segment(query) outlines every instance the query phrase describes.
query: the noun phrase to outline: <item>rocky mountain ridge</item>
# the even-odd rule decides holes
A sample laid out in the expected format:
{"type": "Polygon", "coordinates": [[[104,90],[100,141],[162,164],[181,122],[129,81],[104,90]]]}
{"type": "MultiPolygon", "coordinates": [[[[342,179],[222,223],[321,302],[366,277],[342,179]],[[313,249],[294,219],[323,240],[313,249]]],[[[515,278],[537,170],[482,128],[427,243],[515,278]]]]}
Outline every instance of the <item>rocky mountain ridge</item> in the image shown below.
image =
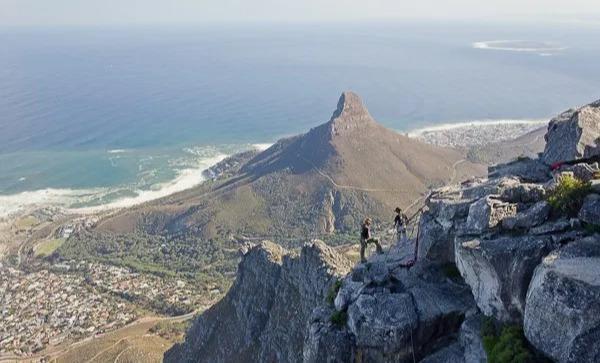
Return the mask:
{"type": "Polygon", "coordinates": [[[353,268],[332,249],[317,241],[307,246],[298,257],[282,257],[280,250],[270,244],[254,247],[243,258],[237,280],[225,299],[199,318],[183,344],[166,354],[166,361],[209,362],[227,361],[298,362],[487,362],[490,352],[485,349],[483,324],[492,319],[498,327],[509,323],[524,333],[524,350],[519,352],[521,361],[600,362],[600,166],[593,162],[567,164],[552,172],[547,164],[600,154],[599,140],[588,136],[600,132],[600,103],[595,103],[550,121],[545,152],[537,159],[521,159],[491,168],[489,178],[474,178],[459,184],[436,189],[429,196],[419,222],[418,245],[404,244],[353,268]],[[414,264],[410,263],[413,248],[417,248],[419,258],[414,264]],[[560,137],[561,131],[580,128],[578,132],[560,137]]]}
{"type": "Polygon", "coordinates": [[[316,241],[303,247],[300,253],[288,252],[280,246],[270,242],[264,242],[248,250],[239,266],[238,277],[226,298],[205,312],[194,324],[188,333],[185,343],[172,349],[165,357],[165,361],[180,362],[189,361],[224,362],[265,362],[294,361],[304,351],[304,327],[314,307],[322,302],[336,279],[348,273],[352,263],[322,242],[316,241]]]}
{"type": "Polygon", "coordinates": [[[372,118],[359,96],[351,92],[343,92],[330,120],[304,134],[281,140],[263,152],[242,154],[226,160],[213,168],[207,173],[213,180],[196,188],[153,202],[117,213],[101,221],[96,229],[100,232],[129,233],[140,231],[153,234],[193,233],[205,239],[218,238],[290,236],[296,237],[317,236],[356,229],[364,215],[370,215],[377,220],[385,219],[396,206],[406,207],[429,188],[466,176],[483,175],[486,166],[466,161],[466,152],[430,145],[404,136],[379,124],[372,118]]]}

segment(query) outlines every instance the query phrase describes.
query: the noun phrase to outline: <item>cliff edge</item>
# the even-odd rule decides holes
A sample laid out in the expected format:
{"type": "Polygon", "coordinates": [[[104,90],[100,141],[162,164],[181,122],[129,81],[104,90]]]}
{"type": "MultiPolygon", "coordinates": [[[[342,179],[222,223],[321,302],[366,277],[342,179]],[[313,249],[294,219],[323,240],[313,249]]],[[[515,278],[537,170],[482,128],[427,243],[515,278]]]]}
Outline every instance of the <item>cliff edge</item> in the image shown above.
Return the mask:
{"type": "Polygon", "coordinates": [[[200,317],[189,332],[186,341],[169,352],[165,361],[210,362],[488,362],[488,354],[500,354],[484,343],[484,336],[496,328],[509,333],[516,343],[502,353],[521,361],[600,362],[600,179],[600,164],[594,159],[581,159],[600,154],[598,140],[592,137],[600,127],[597,111],[600,101],[583,108],[585,115],[562,115],[550,122],[545,151],[537,158],[523,158],[489,168],[488,178],[475,178],[434,190],[429,194],[418,224],[419,233],[382,255],[372,255],[368,262],[353,267],[332,249],[319,242],[305,246],[299,255],[289,254],[269,242],[254,248],[243,258],[236,281],[225,299],[200,317]],[[561,138],[558,132],[579,128],[578,132],[561,138]],[[551,171],[547,162],[565,162],[551,171]],[[411,261],[413,248],[418,252],[418,261],[411,261]]]}

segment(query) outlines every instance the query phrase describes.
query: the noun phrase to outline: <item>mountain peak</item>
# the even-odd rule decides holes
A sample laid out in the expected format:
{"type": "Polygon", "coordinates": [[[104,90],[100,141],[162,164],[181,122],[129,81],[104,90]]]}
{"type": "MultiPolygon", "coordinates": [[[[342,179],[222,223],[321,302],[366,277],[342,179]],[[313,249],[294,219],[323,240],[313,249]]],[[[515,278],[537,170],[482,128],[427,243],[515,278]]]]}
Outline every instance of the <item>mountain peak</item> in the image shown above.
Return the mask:
{"type": "Polygon", "coordinates": [[[344,91],[340,97],[338,103],[337,108],[334,112],[330,120],[332,124],[334,131],[340,131],[344,129],[355,129],[370,125],[374,125],[376,123],[369,113],[360,97],[356,93],[349,91],[344,91]]]}

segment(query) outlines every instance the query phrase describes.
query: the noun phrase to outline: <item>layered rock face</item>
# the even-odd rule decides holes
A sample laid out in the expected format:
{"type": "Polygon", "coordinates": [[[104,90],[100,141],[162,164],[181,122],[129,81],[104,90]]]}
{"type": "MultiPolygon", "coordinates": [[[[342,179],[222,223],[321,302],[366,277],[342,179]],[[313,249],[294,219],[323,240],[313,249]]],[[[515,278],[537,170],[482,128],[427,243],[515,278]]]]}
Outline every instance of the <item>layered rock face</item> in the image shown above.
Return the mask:
{"type": "Polygon", "coordinates": [[[240,264],[237,278],[226,297],[199,317],[187,334],[185,342],[171,349],[165,356],[166,362],[297,362],[302,355],[305,334],[310,316],[314,307],[321,304],[330,286],[338,276],[346,274],[350,269],[350,262],[320,241],[315,241],[303,247],[299,255],[290,253],[279,246],[265,241],[245,254],[240,264]]]}

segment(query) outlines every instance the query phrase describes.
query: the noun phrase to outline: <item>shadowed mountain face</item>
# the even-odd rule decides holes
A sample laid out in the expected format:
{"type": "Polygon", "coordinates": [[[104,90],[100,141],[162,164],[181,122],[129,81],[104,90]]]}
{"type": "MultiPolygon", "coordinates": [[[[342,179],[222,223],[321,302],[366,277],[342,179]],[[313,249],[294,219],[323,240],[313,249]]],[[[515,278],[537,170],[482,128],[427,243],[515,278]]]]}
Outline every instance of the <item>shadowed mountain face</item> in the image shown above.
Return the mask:
{"type": "Polygon", "coordinates": [[[409,138],[379,125],[370,115],[357,94],[346,92],[341,96],[336,109],[328,122],[312,129],[305,134],[281,140],[267,150],[245,161],[239,169],[225,177],[171,197],[123,212],[101,223],[99,229],[124,232],[140,229],[153,233],[191,231],[207,238],[220,236],[241,235],[263,237],[288,236],[316,236],[340,230],[355,230],[364,216],[371,216],[378,220],[391,220],[394,207],[411,205],[431,187],[459,181],[465,177],[484,174],[485,166],[465,161],[463,153],[452,149],[436,147],[409,138]]]}

